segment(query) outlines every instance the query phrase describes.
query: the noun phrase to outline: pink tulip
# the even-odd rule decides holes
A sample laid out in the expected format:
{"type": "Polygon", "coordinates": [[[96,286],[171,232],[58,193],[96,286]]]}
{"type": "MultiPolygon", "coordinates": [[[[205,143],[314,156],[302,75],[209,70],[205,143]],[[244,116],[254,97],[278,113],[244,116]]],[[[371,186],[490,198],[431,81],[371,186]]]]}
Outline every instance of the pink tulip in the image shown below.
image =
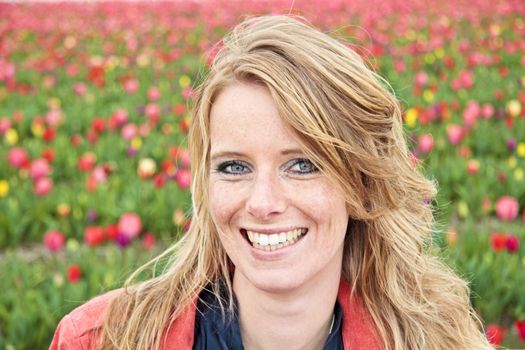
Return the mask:
{"type": "Polygon", "coordinates": [[[460,143],[461,142],[464,135],[464,132],[462,127],[458,125],[454,124],[452,124],[447,127],[447,137],[449,141],[452,145],[456,145],[460,143]]]}
{"type": "Polygon", "coordinates": [[[161,98],[160,90],[156,87],[150,87],[148,90],[147,95],[149,100],[153,102],[159,100],[160,96],[161,98]]]}
{"type": "Polygon", "coordinates": [[[425,72],[421,71],[415,75],[414,81],[416,85],[421,86],[421,87],[426,85],[428,82],[428,76],[425,72]]]}
{"type": "Polygon", "coordinates": [[[79,96],[83,96],[85,95],[87,91],[87,87],[84,83],[80,82],[79,82],[75,84],[73,89],[74,89],[75,94],[79,96]]]}
{"type": "Polygon", "coordinates": [[[45,119],[48,126],[53,127],[57,126],[62,120],[62,114],[61,110],[57,109],[51,109],[46,115],[45,119]]]}
{"type": "Polygon", "coordinates": [[[6,131],[11,128],[11,122],[9,118],[3,117],[4,118],[0,118],[0,135],[6,134],[5,133],[6,131]]]}
{"type": "Polygon", "coordinates": [[[128,78],[130,79],[126,79],[123,83],[123,86],[124,90],[128,93],[133,93],[137,91],[139,87],[139,83],[136,79],[132,78],[128,78]]]}
{"type": "Polygon", "coordinates": [[[482,107],[481,113],[484,119],[490,119],[494,114],[495,110],[493,106],[489,103],[485,103],[482,107]]]}
{"type": "Polygon", "coordinates": [[[136,125],[132,123],[129,123],[124,126],[121,131],[121,136],[126,140],[131,140],[137,135],[138,129],[136,125]]]}
{"type": "Polygon", "coordinates": [[[46,177],[42,177],[37,179],[34,184],[33,192],[38,196],[44,196],[51,192],[52,188],[53,188],[53,184],[52,180],[46,177]]]}
{"type": "Polygon", "coordinates": [[[499,219],[505,221],[512,221],[517,217],[519,209],[518,201],[514,197],[510,196],[504,196],[499,198],[496,204],[496,213],[499,219]]]}
{"type": "Polygon", "coordinates": [[[117,109],[112,116],[112,117],[116,124],[116,126],[121,126],[125,124],[127,122],[128,118],[128,113],[126,110],[122,109],[117,109]]]}
{"type": "Polygon", "coordinates": [[[150,121],[150,122],[154,123],[158,122],[158,121],[160,117],[160,109],[159,105],[154,103],[151,103],[145,106],[145,115],[150,121]]]}
{"type": "Polygon", "coordinates": [[[24,148],[19,147],[15,147],[10,150],[7,158],[10,165],[18,169],[24,167],[29,164],[30,160],[28,155],[24,148]]]}
{"type": "Polygon", "coordinates": [[[130,239],[135,238],[141,232],[142,226],[141,220],[138,214],[128,212],[121,215],[118,225],[119,233],[120,233],[130,239]]]}
{"type": "Polygon", "coordinates": [[[65,240],[64,236],[61,232],[57,231],[49,231],[44,235],[43,242],[47,249],[51,252],[57,252],[61,250],[63,248],[65,240]]]}
{"type": "Polygon", "coordinates": [[[419,150],[423,153],[428,153],[432,150],[434,143],[434,141],[432,135],[428,134],[423,134],[419,136],[418,141],[418,146],[419,150]]]}
{"type": "Polygon", "coordinates": [[[44,177],[48,176],[50,174],[51,170],[50,166],[47,160],[42,158],[40,158],[31,162],[30,168],[29,172],[32,179],[35,180],[44,177]]]}
{"type": "Polygon", "coordinates": [[[189,188],[191,184],[191,174],[189,170],[184,168],[180,169],[176,172],[176,181],[180,188],[185,189],[189,188]]]}

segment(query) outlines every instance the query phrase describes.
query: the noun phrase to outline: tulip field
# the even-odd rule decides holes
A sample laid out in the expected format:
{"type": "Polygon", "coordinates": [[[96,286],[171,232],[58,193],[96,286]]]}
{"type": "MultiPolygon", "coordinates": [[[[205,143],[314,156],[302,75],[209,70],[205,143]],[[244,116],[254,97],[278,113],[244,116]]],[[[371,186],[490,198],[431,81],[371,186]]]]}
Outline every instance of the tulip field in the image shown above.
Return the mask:
{"type": "Polygon", "coordinates": [[[191,120],[189,112],[193,90],[204,75],[219,39],[234,25],[247,16],[270,13],[300,15],[319,28],[347,42],[364,60],[390,83],[404,110],[404,123],[415,166],[437,182],[440,191],[433,201],[435,209],[435,231],[430,250],[471,283],[471,301],[485,326],[486,335],[495,346],[525,349],[525,3],[521,0],[462,0],[449,2],[414,0],[341,0],[205,1],[164,2],[0,3],[0,280],[4,286],[0,294],[0,349],[47,349],[57,323],[64,315],[93,296],[120,286],[131,272],[183,236],[191,221],[189,156],[186,137],[191,120]]]}

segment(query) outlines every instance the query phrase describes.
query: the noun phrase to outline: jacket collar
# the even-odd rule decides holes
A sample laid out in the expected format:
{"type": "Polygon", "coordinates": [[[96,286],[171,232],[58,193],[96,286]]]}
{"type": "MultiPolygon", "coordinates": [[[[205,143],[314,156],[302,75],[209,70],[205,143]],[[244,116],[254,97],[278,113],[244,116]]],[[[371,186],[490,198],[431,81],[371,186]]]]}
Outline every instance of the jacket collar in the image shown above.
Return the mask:
{"type": "MultiPolygon", "coordinates": [[[[356,295],[351,296],[351,287],[345,280],[341,279],[338,294],[338,299],[343,311],[342,337],[345,350],[358,350],[362,349],[373,350],[378,350],[382,349],[382,343],[380,339],[379,334],[370,314],[363,304],[362,300],[356,295]]],[[[167,330],[161,349],[171,349],[192,350],[194,337],[194,329],[197,301],[196,299],[170,326],[167,330]]]]}

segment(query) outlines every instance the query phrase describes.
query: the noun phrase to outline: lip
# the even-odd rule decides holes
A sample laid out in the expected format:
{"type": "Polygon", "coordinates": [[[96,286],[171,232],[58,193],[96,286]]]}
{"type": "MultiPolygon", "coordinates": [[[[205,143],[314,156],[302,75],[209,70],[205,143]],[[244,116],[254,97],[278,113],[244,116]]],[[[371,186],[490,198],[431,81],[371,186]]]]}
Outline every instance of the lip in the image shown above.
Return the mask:
{"type": "Polygon", "coordinates": [[[289,226],[291,227],[279,228],[263,228],[259,229],[255,228],[250,228],[244,227],[240,229],[241,233],[243,233],[243,234],[247,231],[249,231],[266,234],[274,234],[284,232],[286,232],[298,229],[307,229],[307,227],[293,226],[289,226]]]}
{"type": "Polygon", "coordinates": [[[308,229],[307,233],[309,232],[308,228],[304,227],[299,227],[290,227],[285,229],[281,228],[277,229],[272,228],[258,229],[251,229],[243,228],[239,230],[244,239],[245,243],[250,250],[252,255],[258,260],[269,261],[280,260],[285,256],[290,253],[291,250],[294,250],[304,243],[305,239],[309,234],[306,234],[296,241],[294,244],[271,251],[266,251],[258,249],[253,247],[247,236],[246,230],[266,234],[273,234],[283,232],[285,232],[296,229],[308,229]]]}

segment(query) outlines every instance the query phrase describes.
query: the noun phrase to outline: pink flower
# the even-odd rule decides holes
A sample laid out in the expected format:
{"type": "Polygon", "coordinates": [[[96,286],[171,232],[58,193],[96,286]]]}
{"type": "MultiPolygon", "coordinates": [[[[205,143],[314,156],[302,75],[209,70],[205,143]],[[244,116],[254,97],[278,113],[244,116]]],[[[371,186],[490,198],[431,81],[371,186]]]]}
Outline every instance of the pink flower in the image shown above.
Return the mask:
{"type": "Polygon", "coordinates": [[[62,120],[62,114],[61,110],[57,109],[51,109],[46,115],[45,119],[48,126],[52,127],[56,127],[62,120]]]}
{"type": "Polygon", "coordinates": [[[184,168],[180,169],[176,172],[176,181],[180,188],[182,189],[186,189],[190,187],[191,183],[191,174],[189,170],[184,168]]]}
{"type": "Polygon", "coordinates": [[[447,127],[447,137],[450,143],[450,144],[455,145],[459,144],[462,140],[464,133],[463,129],[460,125],[452,124],[447,127]]]}
{"type": "Polygon", "coordinates": [[[33,191],[37,196],[44,196],[51,192],[53,188],[53,184],[52,180],[46,177],[42,177],[37,179],[34,184],[33,191]]]}
{"type": "Polygon", "coordinates": [[[131,140],[137,135],[138,129],[136,125],[132,123],[129,123],[124,126],[121,131],[121,136],[126,140],[131,140]]]}
{"type": "Polygon", "coordinates": [[[432,150],[434,143],[434,142],[433,138],[431,134],[423,134],[419,136],[418,141],[418,146],[419,150],[423,153],[428,153],[432,150]]]}
{"type": "Polygon", "coordinates": [[[133,93],[137,91],[139,87],[139,83],[136,79],[132,78],[128,78],[123,82],[123,86],[124,90],[128,93],[133,93]]]}
{"type": "Polygon", "coordinates": [[[31,162],[30,168],[29,172],[32,179],[34,180],[48,176],[50,174],[51,170],[49,163],[46,159],[42,158],[39,158],[31,162]]]}
{"type": "Polygon", "coordinates": [[[86,94],[87,90],[87,86],[83,83],[81,82],[79,82],[75,84],[73,89],[74,89],[75,94],[79,95],[77,96],[82,96],[86,94]]]}
{"type": "Polygon", "coordinates": [[[149,100],[153,102],[158,100],[161,96],[160,91],[157,87],[150,87],[148,90],[147,95],[149,100]]]}
{"type": "Polygon", "coordinates": [[[503,221],[511,221],[515,219],[518,215],[519,208],[518,201],[514,197],[510,196],[503,196],[497,200],[496,205],[496,213],[499,219],[503,221]]]}
{"type": "Polygon", "coordinates": [[[122,214],[119,220],[118,226],[119,232],[128,238],[131,239],[135,238],[140,232],[142,228],[141,218],[135,213],[128,212],[123,214],[122,214]]]}
{"type": "Polygon", "coordinates": [[[44,235],[43,242],[47,249],[51,252],[57,252],[61,250],[63,248],[65,239],[64,240],[64,236],[61,232],[57,231],[49,231],[44,235]]]}
{"type": "Polygon", "coordinates": [[[505,242],[506,248],[509,253],[515,253],[519,251],[520,247],[520,243],[519,238],[515,235],[514,235],[511,234],[506,237],[506,241],[505,242]]]}
{"type": "Polygon", "coordinates": [[[415,84],[421,87],[426,85],[428,82],[428,75],[423,71],[419,71],[415,76],[414,80],[415,84]]]}
{"type": "Polygon", "coordinates": [[[160,117],[160,108],[158,104],[154,103],[151,103],[146,105],[145,110],[145,115],[149,120],[150,122],[154,123],[158,122],[158,121],[160,117]]]}
{"type": "Polygon", "coordinates": [[[467,162],[467,172],[471,175],[476,175],[479,171],[480,165],[479,161],[472,159],[467,162]]]}
{"type": "Polygon", "coordinates": [[[7,158],[10,165],[17,169],[22,168],[28,165],[30,160],[28,155],[24,148],[19,147],[15,147],[10,150],[7,158]]]}
{"type": "Polygon", "coordinates": [[[4,118],[0,118],[0,135],[6,134],[5,133],[6,131],[11,128],[11,122],[9,118],[3,117],[4,118]]]}

